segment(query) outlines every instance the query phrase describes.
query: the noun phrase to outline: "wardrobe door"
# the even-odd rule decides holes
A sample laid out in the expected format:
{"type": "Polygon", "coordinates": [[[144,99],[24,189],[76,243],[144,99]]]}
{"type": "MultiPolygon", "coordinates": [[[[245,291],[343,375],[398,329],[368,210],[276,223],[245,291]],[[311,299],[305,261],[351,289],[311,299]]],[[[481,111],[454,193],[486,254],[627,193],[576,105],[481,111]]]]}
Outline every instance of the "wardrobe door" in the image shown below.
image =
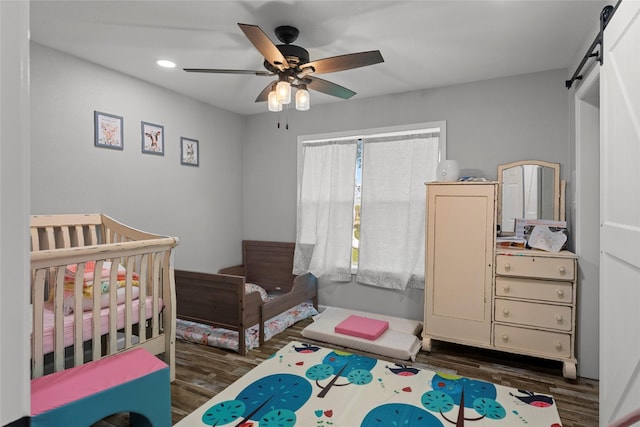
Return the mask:
{"type": "Polygon", "coordinates": [[[423,348],[429,352],[432,339],[448,341],[487,347],[491,345],[491,297],[495,241],[496,201],[497,183],[427,183],[426,251],[425,324],[423,335],[423,348]]]}

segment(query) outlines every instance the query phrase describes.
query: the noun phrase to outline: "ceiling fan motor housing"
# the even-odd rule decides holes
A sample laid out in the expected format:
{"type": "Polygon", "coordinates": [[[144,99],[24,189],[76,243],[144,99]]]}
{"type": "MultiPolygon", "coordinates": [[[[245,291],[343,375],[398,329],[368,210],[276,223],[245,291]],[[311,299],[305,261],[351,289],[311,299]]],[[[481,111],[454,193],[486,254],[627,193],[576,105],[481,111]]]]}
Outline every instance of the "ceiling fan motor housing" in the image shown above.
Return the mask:
{"type": "MultiPolygon", "coordinates": [[[[278,49],[286,59],[292,69],[296,69],[297,67],[301,65],[309,62],[309,54],[307,50],[301,47],[295,45],[285,44],[283,45],[275,45],[278,49]]],[[[267,61],[266,59],[264,62],[264,67],[271,72],[276,72],[279,70],[267,61]]]]}

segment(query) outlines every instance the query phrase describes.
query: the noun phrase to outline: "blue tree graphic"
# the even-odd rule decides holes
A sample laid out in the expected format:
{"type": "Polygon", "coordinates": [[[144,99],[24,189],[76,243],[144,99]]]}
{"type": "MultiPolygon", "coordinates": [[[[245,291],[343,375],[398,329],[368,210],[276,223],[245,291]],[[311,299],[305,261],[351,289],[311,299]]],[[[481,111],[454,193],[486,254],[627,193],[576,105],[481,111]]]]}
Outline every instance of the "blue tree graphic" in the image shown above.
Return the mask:
{"type": "Polygon", "coordinates": [[[248,386],[233,400],[222,402],[215,405],[208,409],[202,417],[202,421],[207,425],[216,426],[224,425],[243,417],[235,426],[241,425],[250,420],[260,420],[260,425],[266,427],[290,427],[295,425],[296,418],[295,412],[307,402],[312,393],[312,386],[305,378],[291,374],[275,374],[261,378],[248,386]]]}
{"type": "Polygon", "coordinates": [[[502,419],[506,417],[506,412],[503,406],[495,400],[497,394],[496,385],[486,382],[453,375],[435,374],[431,383],[433,389],[423,394],[421,401],[424,407],[433,412],[439,412],[445,420],[459,427],[463,427],[466,421],[477,421],[484,418],[495,419],[502,419]],[[444,414],[454,409],[457,404],[459,408],[456,421],[447,418],[444,414]],[[465,408],[472,408],[481,416],[474,418],[465,418],[465,408]]]}
{"type": "Polygon", "coordinates": [[[307,370],[305,374],[307,378],[316,382],[316,384],[321,390],[317,397],[324,398],[331,388],[335,386],[345,386],[350,384],[361,385],[365,385],[371,382],[373,377],[370,371],[378,362],[376,359],[364,356],[336,350],[324,357],[323,363],[312,366],[307,370]],[[320,381],[324,380],[332,376],[334,377],[325,385],[321,385],[320,381]],[[342,377],[346,378],[349,382],[343,383],[336,382],[342,377]]]}
{"type": "Polygon", "coordinates": [[[382,427],[403,426],[412,427],[416,426],[425,427],[443,427],[443,423],[430,413],[414,405],[398,403],[391,403],[378,406],[370,411],[363,420],[360,427],[382,427]]]}

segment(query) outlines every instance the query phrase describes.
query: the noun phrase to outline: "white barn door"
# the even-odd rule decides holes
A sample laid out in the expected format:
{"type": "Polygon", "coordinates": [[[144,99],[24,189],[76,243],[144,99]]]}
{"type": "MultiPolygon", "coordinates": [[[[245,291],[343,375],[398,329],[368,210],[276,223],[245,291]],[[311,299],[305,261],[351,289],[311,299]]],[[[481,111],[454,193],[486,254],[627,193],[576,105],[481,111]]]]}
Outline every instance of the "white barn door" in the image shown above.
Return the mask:
{"type": "Polygon", "coordinates": [[[604,33],[604,62],[601,72],[601,211],[600,298],[600,426],[604,426],[632,411],[640,408],[640,1],[623,0],[611,19],[604,33]]]}

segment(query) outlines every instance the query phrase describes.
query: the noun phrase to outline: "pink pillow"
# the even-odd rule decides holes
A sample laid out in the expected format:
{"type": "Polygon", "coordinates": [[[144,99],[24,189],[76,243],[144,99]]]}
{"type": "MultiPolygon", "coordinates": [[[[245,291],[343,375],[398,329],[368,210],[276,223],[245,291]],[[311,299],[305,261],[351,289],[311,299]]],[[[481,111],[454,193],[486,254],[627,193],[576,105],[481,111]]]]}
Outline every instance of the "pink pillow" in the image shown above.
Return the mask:
{"type": "Polygon", "coordinates": [[[350,315],[349,317],[335,326],[335,332],[367,339],[372,340],[376,340],[388,327],[388,322],[386,321],[375,319],[354,315],[350,315]]]}

